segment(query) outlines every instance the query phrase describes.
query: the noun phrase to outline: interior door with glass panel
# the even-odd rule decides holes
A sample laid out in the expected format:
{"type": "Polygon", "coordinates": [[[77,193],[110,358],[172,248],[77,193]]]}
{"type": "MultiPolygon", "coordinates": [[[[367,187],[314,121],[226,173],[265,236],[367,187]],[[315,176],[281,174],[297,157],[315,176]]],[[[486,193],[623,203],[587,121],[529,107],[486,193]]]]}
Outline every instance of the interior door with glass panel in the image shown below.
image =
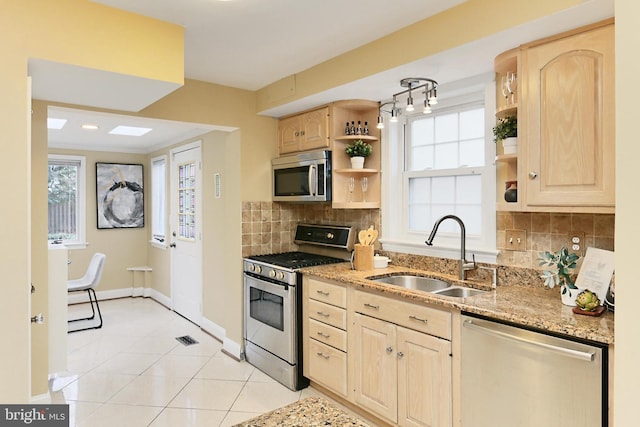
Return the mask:
{"type": "Polygon", "coordinates": [[[201,148],[199,146],[192,148],[172,151],[171,178],[171,235],[170,239],[171,255],[171,285],[173,309],[182,316],[199,325],[202,319],[202,250],[201,167],[201,148]]]}

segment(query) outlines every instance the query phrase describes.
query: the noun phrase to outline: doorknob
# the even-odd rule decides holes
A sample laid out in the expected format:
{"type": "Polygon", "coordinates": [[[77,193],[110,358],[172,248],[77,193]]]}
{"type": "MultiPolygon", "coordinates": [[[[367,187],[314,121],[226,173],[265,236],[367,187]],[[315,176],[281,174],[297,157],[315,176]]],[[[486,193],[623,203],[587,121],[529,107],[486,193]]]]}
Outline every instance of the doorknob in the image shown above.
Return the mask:
{"type": "Polygon", "coordinates": [[[44,315],[41,313],[39,313],[39,314],[30,318],[31,322],[32,323],[43,324],[44,322],[44,315]]]}
{"type": "Polygon", "coordinates": [[[169,245],[171,248],[175,248],[176,247],[176,243],[172,243],[169,245]]]}

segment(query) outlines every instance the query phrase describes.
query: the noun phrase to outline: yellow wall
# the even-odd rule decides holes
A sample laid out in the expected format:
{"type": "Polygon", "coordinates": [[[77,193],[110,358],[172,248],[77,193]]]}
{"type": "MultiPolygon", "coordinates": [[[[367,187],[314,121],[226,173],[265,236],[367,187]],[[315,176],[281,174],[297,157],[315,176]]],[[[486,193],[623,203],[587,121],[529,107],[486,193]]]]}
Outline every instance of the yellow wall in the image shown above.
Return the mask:
{"type": "Polygon", "coordinates": [[[294,79],[290,79],[294,87],[293,92],[283,90],[277,82],[258,91],[258,111],[262,111],[326,90],[394,68],[473,41],[521,24],[582,3],[582,0],[546,0],[542,1],[520,0],[509,0],[508,18],[502,13],[506,3],[501,0],[469,0],[456,7],[402,29],[390,35],[343,54],[296,74],[294,79]]]}
{"type": "Polygon", "coordinates": [[[640,236],[638,184],[637,160],[640,156],[640,147],[638,143],[638,101],[640,97],[640,90],[636,84],[640,69],[638,27],[640,20],[640,4],[635,0],[616,0],[616,174],[616,306],[614,398],[615,427],[638,425],[638,388],[640,384],[640,343],[638,329],[638,310],[636,301],[638,286],[638,270],[635,265],[638,257],[638,243],[640,236]]]}
{"type": "Polygon", "coordinates": [[[186,80],[184,86],[140,112],[143,116],[182,121],[229,126],[242,129],[242,139],[237,141],[242,145],[239,159],[233,159],[241,171],[241,179],[236,183],[242,200],[270,200],[270,159],[276,156],[276,148],[275,141],[278,123],[274,119],[256,115],[256,93],[193,80],[186,80]]]}
{"type": "MultiPolygon", "coordinates": [[[[3,200],[10,201],[11,209],[3,209],[0,214],[0,238],[5,244],[0,251],[0,270],[2,277],[0,296],[0,335],[7,344],[0,347],[0,376],[3,380],[0,386],[0,401],[5,403],[28,402],[32,393],[30,375],[30,308],[31,208],[30,178],[31,162],[29,131],[29,113],[27,85],[27,64],[30,56],[85,67],[105,70],[181,84],[183,77],[183,29],[178,26],[110,9],[87,0],[64,0],[53,2],[46,0],[4,0],[1,7],[0,26],[5,36],[0,39],[0,52],[2,59],[0,70],[0,125],[3,131],[1,156],[7,160],[0,173],[0,179],[7,184],[3,200]]],[[[47,244],[34,235],[34,241],[41,245],[47,244]]],[[[35,215],[42,214],[34,207],[35,215]]],[[[35,253],[42,254],[41,246],[35,253]]]]}
{"type": "MultiPolygon", "coordinates": [[[[48,299],[48,254],[46,238],[48,232],[47,215],[38,215],[38,207],[32,216],[31,227],[32,234],[31,241],[32,282],[36,290],[31,297],[31,316],[42,312],[46,321],[40,325],[34,325],[31,329],[32,359],[31,363],[32,373],[32,395],[37,396],[46,394],[48,390],[48,357],[49,353],[48,344],[49,320],[48,299]]],[[[32,206],[42,206],[42,201],[47,201],[47,134],[46,121],[47,113],[46,106],[39,102],[33,102],[32,107],[34,112],[32,116],[32,172],[31,176],[32,188],[32,206]]]]}

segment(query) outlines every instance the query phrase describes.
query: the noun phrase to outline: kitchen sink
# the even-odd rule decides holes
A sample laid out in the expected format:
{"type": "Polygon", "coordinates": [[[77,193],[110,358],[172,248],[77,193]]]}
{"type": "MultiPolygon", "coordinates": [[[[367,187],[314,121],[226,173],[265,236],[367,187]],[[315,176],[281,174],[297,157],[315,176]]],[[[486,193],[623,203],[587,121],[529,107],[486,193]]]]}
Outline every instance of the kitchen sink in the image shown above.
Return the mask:
{"type": "Polygon", "coordinates": [[[453,286],[449,288],[432,292],[438,295],[453,297],[459,297],[464,298],[473,296],[481,294],[487,291],[470,288],[453,286]]]}
{"type": "Polygon", "coordinates": [[[414,275],[394,275],[396,276],[378,277],[374,276],[366,278],[375,281],[390,284],[396,286],[428,292],[432,292],[445,289],[451,286],[449,283],[439,279],[414,275]]]}
{"type": "Polygon", "coordinates": [[[366,279],[401,287],[408,289],[412,289],[444,296],[463,298],[470,297],[484,293],[485,291],[476,289],[458,286],[452,286],[449,282],[434,278],[408,274],[400,274],[402,275],[386,276],[381,277],[372,275],[366,279]]]}

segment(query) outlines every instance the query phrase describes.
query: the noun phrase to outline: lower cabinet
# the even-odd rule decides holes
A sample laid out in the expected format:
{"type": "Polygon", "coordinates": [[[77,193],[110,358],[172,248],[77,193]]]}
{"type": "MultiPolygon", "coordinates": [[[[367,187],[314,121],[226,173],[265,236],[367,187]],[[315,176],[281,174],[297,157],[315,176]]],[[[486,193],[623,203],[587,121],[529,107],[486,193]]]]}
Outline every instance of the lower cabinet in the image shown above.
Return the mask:
{"type": "Polygon", "coordinates": [[[351,353],[355,355],[354,386],[356,403],[379,416],[401,426],[451,426],[451,345],[449,341],[402,327],[386,321],[355,313],[354,333],[355,343],[351,353]]]}
{"type": "Polygon", "coordinates": [[[343,397],[347,397],[348,393],[347,372],[347,352],[346,312],[347,290],[344,286],[311,278],[305,279],[303,289],[303,372],[306,377],[333,392],[343,397]]]}
{"type": "Polygon", "coordinates": [[[316,277],[305,276],[303,291],[303,329],[304,375],[314,382],[382,420],[399,426],[452,427],[452,312],[359,290],[316,277]]]}

